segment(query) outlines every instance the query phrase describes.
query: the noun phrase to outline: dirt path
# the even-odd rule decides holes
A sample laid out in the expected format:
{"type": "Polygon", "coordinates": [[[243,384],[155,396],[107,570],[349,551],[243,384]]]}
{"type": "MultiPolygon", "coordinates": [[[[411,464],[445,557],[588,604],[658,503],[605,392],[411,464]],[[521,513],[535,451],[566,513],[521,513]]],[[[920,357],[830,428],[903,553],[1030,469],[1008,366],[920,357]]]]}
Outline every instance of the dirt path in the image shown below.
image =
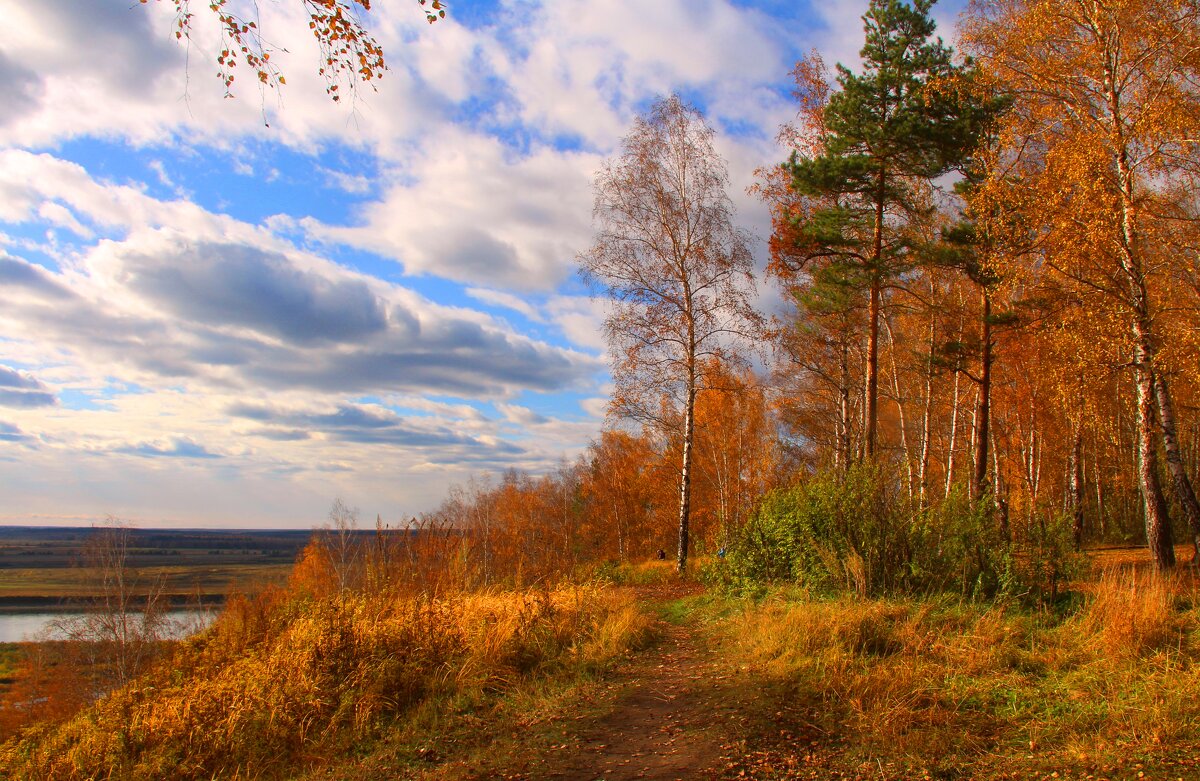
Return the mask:
{"type": "Polygon", "coordinates": [[[550,758],[537,777],[570,781],[629,781],[635,779],[701,779],[717,777],[723,765],[736,712],[725,695],[732,682],[728,666],[706,645],[701,628],[660,621],[660,640],[653,648],[641,653],[615,675],[614,683],[623,690],[611,711],[578,729],[575,740],[561,747],[561,752],[550,758]]]}
{"type": "Polygon", "coordinates": [[[629,689],[612,711],[583,732],[574,750],[561,757],[557,767],[549,767],[546,778],[576,781],[624,781],[632,779],[693,779],[708,776],[720,756],[720,738],[704,687],[716,668],[710,654],[701,648],[692,629],[669,625],[659,646],[622,674],[629,689]]]}

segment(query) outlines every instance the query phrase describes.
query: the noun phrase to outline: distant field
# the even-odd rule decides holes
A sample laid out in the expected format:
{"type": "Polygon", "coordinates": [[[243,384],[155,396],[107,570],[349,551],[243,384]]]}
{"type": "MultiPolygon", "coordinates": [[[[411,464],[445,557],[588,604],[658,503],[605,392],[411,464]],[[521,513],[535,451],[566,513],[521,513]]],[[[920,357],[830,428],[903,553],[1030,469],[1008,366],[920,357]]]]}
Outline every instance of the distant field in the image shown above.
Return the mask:
{"type": "MultiPolygon", "coordinates": [[[[138,570],[141,590],[162,579],[165,592],[177,603],[200,597],[207,602],[220,601],[232,587],[250,587],[256,584],[279,583],[285,580],[296,558],[312,534],[308,531],[153,530],[133,529],[129,564],[138,570]]],[[[93,530],[84,528],[0,527],[0,611],[27,609],[51,609],[72,598],[91,596],[84,570],[80,568],[83,548],[93,530]]]]}
{"type": "MultiPolygon", "coordinates": [[[[283,583],[291,569],[291,564],[236,564],[217,566],[207,566],[199,564],[168,567],[153,567],[140,569],[139,593],[144,593],[161,578],[164,584],[163,592],[182,602],[198,594],[210,601],[224,596],[232,586],[246,587],[266,583],[283,583]]],[[[72,567],[8,569],[0,570],[0,611],[13,606],[49,606],[64,600],[92,595],[82,570],[72,567]]]]}

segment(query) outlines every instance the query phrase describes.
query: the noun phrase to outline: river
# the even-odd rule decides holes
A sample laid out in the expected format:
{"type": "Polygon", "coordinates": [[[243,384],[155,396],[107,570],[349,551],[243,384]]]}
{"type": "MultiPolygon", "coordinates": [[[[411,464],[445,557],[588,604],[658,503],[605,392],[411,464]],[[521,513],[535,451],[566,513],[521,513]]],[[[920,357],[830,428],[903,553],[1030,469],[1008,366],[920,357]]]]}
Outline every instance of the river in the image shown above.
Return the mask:
{"type": "MultiPolygon", "coordinates": [[[[38,638],[41,634],[46,632],[54,621],[79,617],[81,613],[59,612],[43,612],[41,613],[0,613],[0,642],[20,642],[38,638]]],[[[216,611],[200,610],[172,610],[165,614],[168,620],[169,637],[180,638],[200,630],[212,622],[216,615],[216,611]]],[[[47,639],[55,639],[52,633],[47,639]]]]}

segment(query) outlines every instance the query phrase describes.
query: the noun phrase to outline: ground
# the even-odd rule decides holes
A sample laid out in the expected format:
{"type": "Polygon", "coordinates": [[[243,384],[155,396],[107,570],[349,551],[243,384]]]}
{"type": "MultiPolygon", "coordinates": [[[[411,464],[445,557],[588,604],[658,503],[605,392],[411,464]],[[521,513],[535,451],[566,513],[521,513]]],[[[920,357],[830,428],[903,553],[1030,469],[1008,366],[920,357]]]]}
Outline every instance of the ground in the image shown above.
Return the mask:
{"type": "MultiPolygon", "coordinates": [[[[877,781],[917,779],[1046,779],[1181,781],[1200,778],[1200,744],[1195,727],[1165,743],[1140,737],[1088,751],[1066,742],[1049,750],[1026,737],[1014,741],[1008,724],[1000,724],[1001,734],[973,734],[977,713],[943,714],[949,721],[926,726],[873,728],[854,713],[855,703],[835,702],[807,686],[781,680],[732,653],[729,617],[705,608],[705,591],[693,583],[639,588],[639,599],[657,613],[656,640],[592,683],[512,702],[506,708],[481,710],[474,729],[441,732],[436,746],[397,750],[386,769],[369,761],[338,777],[346,779],[373,777],[433,781],[503,779],[530,781],[629,781],[635,779],[764,779],[859,779],[877,781]],[[415,756],[425,762],[405,762],[415,756]]],[[[884,656],[870,664],[903,664],[903,658],[884,656]]],[[[985,733],[996,723],[978,722],[985,733]]]]}
{"type": "MultiPolygon", "coordinates": [[[[819,707],[761,679],[758,672],[722,653],[722,641],[712,628],[699,621],[692,607],[704,598],[704,589],[693,582],[637,588],[639,600],[659,613],[651,646],[628,655],[627,661],[593,684],[562,691],[557,699],[542,692],[536,698],[543,707],[548,699],[555,703],[539,712],[520,714],[491,711],[476,723],[478,731],[448,729],[436,743],[412,744],[330,771],[338,779],[374,777],[431,781],[506,779],[513,781],[631,781],[642,779],[838,778],[857,777],[830,771],[830,761],[842,754],[842,740],[820,725],[819,707]],[[413,757],[426,761],[426,768],[410,762],[413,757]],[[496,723],[509,725],[496,735],[496,723]]],[[[526,703],[511,704],[518,712],[526,703]]],[[[329,777],[317,771],[311,778],[329,777]]]]}

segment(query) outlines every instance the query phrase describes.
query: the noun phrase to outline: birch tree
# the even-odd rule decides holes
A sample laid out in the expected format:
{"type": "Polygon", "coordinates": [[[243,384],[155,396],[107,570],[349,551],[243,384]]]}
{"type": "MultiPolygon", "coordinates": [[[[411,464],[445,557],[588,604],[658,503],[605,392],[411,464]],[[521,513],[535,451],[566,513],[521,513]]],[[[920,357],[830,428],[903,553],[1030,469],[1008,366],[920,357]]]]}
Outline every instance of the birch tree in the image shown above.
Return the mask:
{"type": "Polygon", "coordinates": [[[1004,177],[995,181],[998,197],[1017,207],[1041,236],[1044,267],[1092,307],[1092,317],[1117,316],[1124,320],[1136,397],[1138,473],[1148,543],[1159,568],[1175,564],[1171,530],[1158,467],[1160,439],[1173,486],[1194,535],[1200,534],[1200,510],[1183,464],[1175,426],[1175,407],[1161,355],[1169,336],[1165,324],[1170,301],[1169,282],[1179,257],[1166,249],[1166,237],[1179,229],[1166,216],[1194,194],[1200,163],[1195,141],[1200,135],[1200,101],[1195,88],[1200,72],[1200,2],[1185,0],[993,0],[973,3],[967,25],[967,42],[993,77],[1008,86],[1015,100],[1007,135],[1009,156],[1004,177]]]}
{"type": "Polygon", "coordinates": [[[748,237],[735,226],[725,164],[714,148],[714,133],[699,112],[673,95],[655,102],[623,140],[620,153],[604,165],[594,182],[594,243],[579,259],[581,276],[597,291],[612,298],[612,314],[604,321],[616,391],[610,410],[616,416],[649,424],[680,443],[677,566],[684,571],[689,551],[689,528],[696,398],[706,389],[705,360],[737,363],[737,344],[757,327],[758,317],[749,303],[754,287],[748,237]]]}

